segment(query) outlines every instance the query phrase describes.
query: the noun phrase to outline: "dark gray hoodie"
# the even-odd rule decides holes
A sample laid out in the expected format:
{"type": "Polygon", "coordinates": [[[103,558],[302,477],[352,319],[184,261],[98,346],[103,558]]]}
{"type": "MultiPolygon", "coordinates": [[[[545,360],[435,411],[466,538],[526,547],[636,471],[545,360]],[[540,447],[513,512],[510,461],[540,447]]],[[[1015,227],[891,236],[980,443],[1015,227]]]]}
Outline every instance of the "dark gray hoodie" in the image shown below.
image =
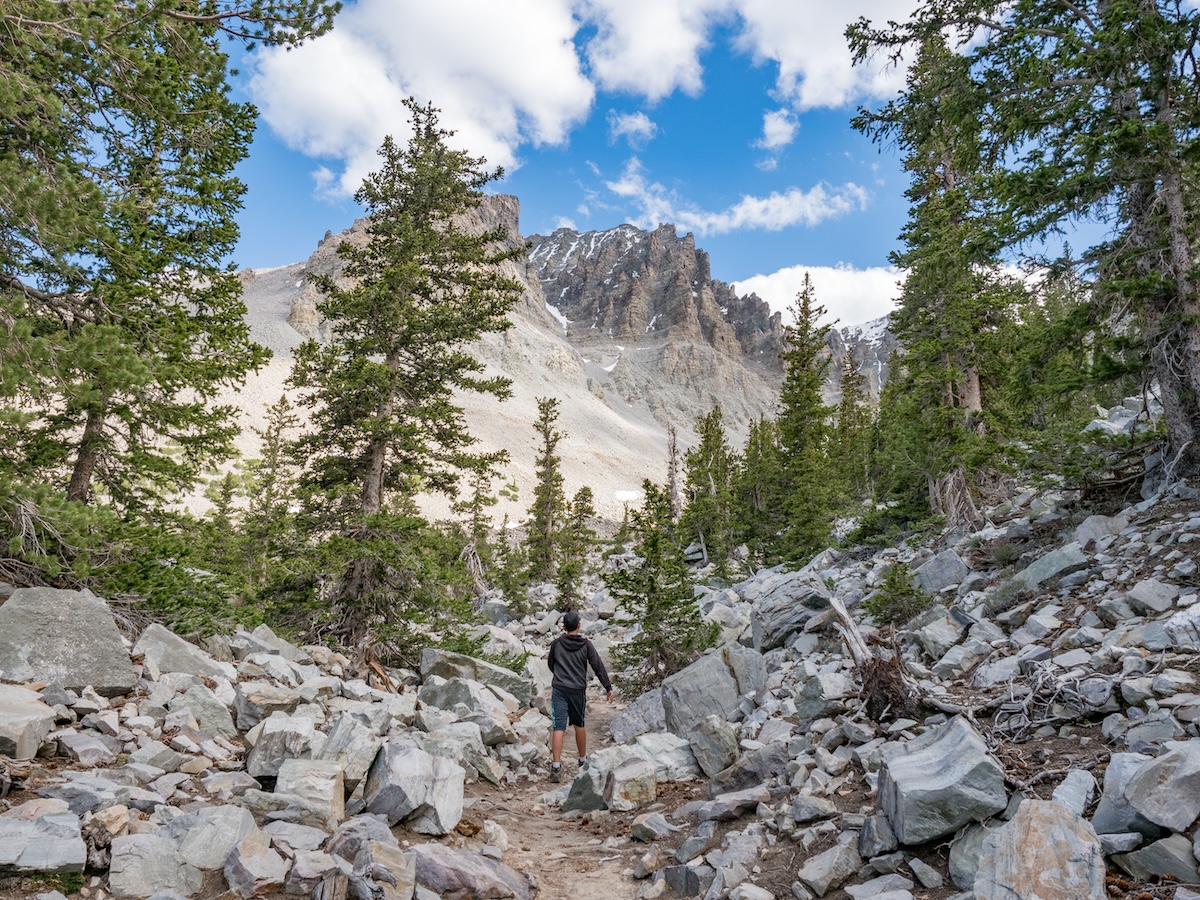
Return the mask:
{"type": "Polygon", "coordinates": [[[563,690],[582,691],[586,689],[587,681],[587,669],[589,665],[607,692],[612,692],[612,686],[604,665],[592,643],[581,635],[568,633],[560,636],[552,642],[547,659],[547,664],[553,675],[552,686],[563,690]]]}

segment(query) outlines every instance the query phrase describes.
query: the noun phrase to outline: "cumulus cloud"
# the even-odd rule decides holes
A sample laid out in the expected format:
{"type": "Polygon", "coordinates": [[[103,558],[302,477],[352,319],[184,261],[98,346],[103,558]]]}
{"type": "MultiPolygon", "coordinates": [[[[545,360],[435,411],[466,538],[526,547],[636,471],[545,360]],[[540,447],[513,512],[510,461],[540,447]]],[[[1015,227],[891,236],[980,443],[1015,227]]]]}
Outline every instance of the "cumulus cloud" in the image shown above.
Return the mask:
{"type": "Polygon", "coordinates": [[[788,311],[802,287],[805,274],[809,274],[817,302],[828,310],[828,321],[838,320],[840,326],[861,324],[892,312],[900,292],[903,274],[895,267],[875,267],[860,269],[849,266],[830,267],[796,265],[768,274],[760,274],[734,283],[735,289],[741,294],[755,293],[775,311],[783,312],[786,321],[791,319],[788,311]]]}
{"type": "Polygon", "coordinates": [[[593,77],[605,90],[629,92],[656,101],[678,90],[695,96],[702,90],[703,82],[700,54],[707,45],[712,25],[729,12],[730,0],[582,0],[578,7],[581,19],[595,26],[596,34],[586,44],[586,54],[593,77]]]}
{"type": "Polygon", "coordinates": [[[618,113],[614,110],[609,110],[608,118],[610,142],[614,143],[623,137],[631,147],[640,148],[655,137],[657,130],[657,125],[643,112],[623,114],[618,113]]]}
{"type": "Polygon", "coordinates": [[[774,231],[797,225],[814,226],[823,221],[864,208],[870,196],[863,188],[850,182],[837,187],[819,184],[807,190],[795,187],[763,197],[744,196],[738,203],[722,211],[707,211],[684,199],[660,183],[651,180],[638,159],[633,157],[628,163],[620,178],[606,183],[608,189],[638,209],[631,223],[650,230],[664,222],[673,222],[681,229],[702,236],[726,233],[737,230],[754,229],[774,231]]]}
{"type": "Polygon", "coordinates": [[[443,125],[457,131],[456,144],[486,157],[491,165],[517,166],[521,145],[560,144],[589,113],[596,91],[582,70],[573,42],[578,25],[566,0],[510,0],[503,5],[486,0],[360,0],[340,13],[336,28],[327,36],[290,51],[266,50],[254,59],[249,89],[264,118],[288,145],[314,157],[342,161],[335,189],[349,195],[376,164],[375,153],[385,134],[407,137],[407,114],[400,100],[409,95],[441,107],[443,125]]]}
{"type": "Polygon", "coordinates": [[[799,109],[842,106],[860,99],[890,96],[903,85],[904,72],[876,59],[854,68],[844,33],[848,24],[862,15],[877,23],[904,17],[916,4],[912,2],[897,4],[896,0],[852,0],[848,3],[831,3],[819,1],[781,3],[776,0],[729,0],[740,17],[741,29],[737,44],[759,62],[774,62],[778,67],[776,86],[778,99],[790,102],[799,109]]]}
{"type": "Polygon", "coordinates": [[[792,116],[789,110],[782,110],[769,111],[764,114],[763,136],[755,145],[767,150],[777,150],[792,143],[799,128],[799,124],[792,116]]]}

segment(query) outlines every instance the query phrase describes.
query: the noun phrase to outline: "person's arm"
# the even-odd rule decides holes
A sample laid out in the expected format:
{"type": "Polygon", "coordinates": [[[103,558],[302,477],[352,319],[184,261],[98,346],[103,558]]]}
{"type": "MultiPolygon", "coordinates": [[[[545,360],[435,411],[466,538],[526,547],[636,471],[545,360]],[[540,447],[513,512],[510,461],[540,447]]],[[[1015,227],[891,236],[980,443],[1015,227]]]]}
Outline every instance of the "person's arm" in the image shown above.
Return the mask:
{"type": "Polygon", "coordinates": [[[612,701],[614,694],[613,687],[610,680],[603,662],[591,641],[587,642],[587,657],[588,663],[599,680],[606,690],[607,694],[607,700],[612,701]]]}
{"type": "Polygon", "coordinates": [[[555,658],[558,641],[556,640],[551,643],[547,658],[547,665],[549,670],[553,673],[556,662],[555,658]]]}

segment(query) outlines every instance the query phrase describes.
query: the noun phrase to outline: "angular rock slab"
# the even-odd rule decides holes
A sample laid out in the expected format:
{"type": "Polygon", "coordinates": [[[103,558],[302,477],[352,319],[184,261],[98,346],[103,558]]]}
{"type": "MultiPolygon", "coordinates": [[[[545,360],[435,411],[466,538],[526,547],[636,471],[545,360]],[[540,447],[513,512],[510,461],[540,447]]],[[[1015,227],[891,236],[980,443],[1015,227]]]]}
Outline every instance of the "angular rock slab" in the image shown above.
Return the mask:
{"type": "Polygon", "coordinates": [[[41,695],[28,689],[13,685],[0,684],[0,754],[18,760],[32,759],[55,724],[55,712],[42,701],[41,695]]]}
{"type": "Polygon", "coordinates": [[[819,897],[840,886],[856,874],[863,865],[863,861],[855,846],[849,843],[839,843],[833,847],[808,859],[796,873],[796,878],[804,883],[819,897]]]}
{"type": "Polygon", "coordinates": [[[82,873],[86,862],[87,848],[82,838],[79,818],[68,810],[44,814],[32,820],[10,815],[0,815],[0,871],[35,872],[54,874],[82,873]]]}
{"type": "Polygon", "coordinates": [[[1161,755],[1138,769],[1130,779],[1124,793],[1129,805],[1148,820],[1175,832],[1182,832],[1189,828],[1200,813],[1200,741],[1194,740],[1161,755]]]}
{"type": "Polygon", "coordinates": [[[114,838],[111,845],[111,858],[109,874],[109,892],[119,898],[147,898],[160,891],[173,891],[186,897],[198,892],[204,882],[201,870],[187,863],[179,853],[171,840],[155,834],[132,834],[114,838]]]}
{"type": "Polygon", "coordinates": [[[736,730],[720,716],[712,715],[698,722],[689,736],[689,744],[700,768],[707,777],[712,777],[732,764],[738,758],[739,750],[736,730]]]}
{"type": "Polygon", "coordinates": [[[37,587],[17,589],[0,608],[0,679],[54,683],[76,692],[90,685],[101,695],[110,697],[129,693],[136,684],[131,660],[106,602],[90,592],[37,587]]]}
{"type": "Polygon", "coordinates": [[[737,680],[720,653],[710,653],[664,680],[661,687],[666,729],[679,736],[688,739],[695,725],[711,714],[728,719],[737,711],[741,694],[737,680]]]}
{"type": "Polygon", "coordinates": [[[969,822],[980,821],[1004,809],[1007,805],[1003,769],[989,753],[985,742],[964,718],[956,717],[936,730],[924,734],[898,749],[886,754],[881,770],[878,790],[879,804],[901,844],[915,845],[950,834],[969,822]]]}
{"type": "Polygon", "coordinates": [[[610,729],[615,744],[624,744],[642,734],[664,730],[666,726],[665,714],[662,699],[661,689],[656,688],[641,695],[613,718],[610,729]]]}
{"type": "Polygon", "coordinates": [[[1099,838],[1088,822],[1058,802],[1028,799],[1022,802],[1013,819],[985,838],[974,884],[975,900],[1010,900],[1015,897],[1045,900],[1101,900],[1106,896],[1105,865],[1099,838]]]}
{"type": "Polygon", "coordinates": [[[323,823],[326,830],[333,831],[345,817],[345,788],[341,764],[331,761],[290,759],[283,762],[279,769],[275,789],[277,793],[295,796],[306,810],[323,823]]]}
{"type": "Polygon", "coordinates": [[[829,607],[830,594],[823,582],[814,574],[801,570],[796,572],[782,573],[770,583],[769,588],[753,602],[751,616],[753,646],[756,651],[763,652],[783,646],[789,637],[802,629],[809,620],[829,607]]]}
{"type": "Polygon", "coordinates": [[[146,664],[159,673],[177,672],[233,682],[237,681],[237,673],[232,665],[215,660],[200,648],[179,637],[161,625],[156,623],[149,626],[143,631],[134,647],[134,654],[143,656],[146,664]]]}
{"type": "Polygon", "coordinates": [[[529,706],[534,693],[532,680],[518,675],[510,670],[472,657],[443,650],[427,648],[422,653],[420,662],[421,674],[424,679],[433,674],[447,679],[458,677],[498,687],[515,697],[522,706],[529,706]]]}
{"type": "Polygon", "coordinates": [[[648,805],[656,800],[656,787],[657,783],[655,763],[647,759],[634,758],[622,763],[610,771],[607,778],[604,797],[606,805],[610,810],[626,812],[648,805]]]}
{"type": "Polygon", "coordinates": [[[492,898],[514,898],[518,900],[531,900],[533,891],[527,878],[505,865],[473,852],[456,850],[436,843],[416,845],[410,852],[416,857],[416,882],[440,896],[492,898]]]}
{"type": "Polygon", "coordinates": [[[434,756],[416,747],[388,742],[384,744],[369,772],[364,787],[364,797],[367,811],[385,816],[391,826],[402,820],[408,820],[415,831],[427,834],[446,834],[457,825],[462,816],[465,769],[450,760],[434,756]]]}
{"type": "Polygon", "coordinates": [[[271,847],[270,836],[265,832],[257,830],[242,839],[229,855],[223,870],[230,891],[245,900],[283,886],[291,864],[271,847]]]}
{"type": "Polygon", "coordinates": [[[200,809],[177,817],[161,828],[157,833],[172,840],[185,862],[203,870],[222,869],[232,850],[244,838],[256,830],[254,818],[248,811],[239,807],[223,805],[200,809]]]}

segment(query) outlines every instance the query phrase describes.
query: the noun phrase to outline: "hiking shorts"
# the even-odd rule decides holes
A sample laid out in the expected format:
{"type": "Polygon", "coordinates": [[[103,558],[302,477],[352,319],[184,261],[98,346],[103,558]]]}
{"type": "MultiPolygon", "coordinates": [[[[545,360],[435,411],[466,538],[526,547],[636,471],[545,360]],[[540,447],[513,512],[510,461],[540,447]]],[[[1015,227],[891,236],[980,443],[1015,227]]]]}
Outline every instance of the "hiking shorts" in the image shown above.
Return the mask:
{"type": "Polygon", "coordinates": [[[581,728],[585,727],[586,691],[575,691],[552,688],[552,726],[554,731],[565,731],[568,724],[581,728]]]}

